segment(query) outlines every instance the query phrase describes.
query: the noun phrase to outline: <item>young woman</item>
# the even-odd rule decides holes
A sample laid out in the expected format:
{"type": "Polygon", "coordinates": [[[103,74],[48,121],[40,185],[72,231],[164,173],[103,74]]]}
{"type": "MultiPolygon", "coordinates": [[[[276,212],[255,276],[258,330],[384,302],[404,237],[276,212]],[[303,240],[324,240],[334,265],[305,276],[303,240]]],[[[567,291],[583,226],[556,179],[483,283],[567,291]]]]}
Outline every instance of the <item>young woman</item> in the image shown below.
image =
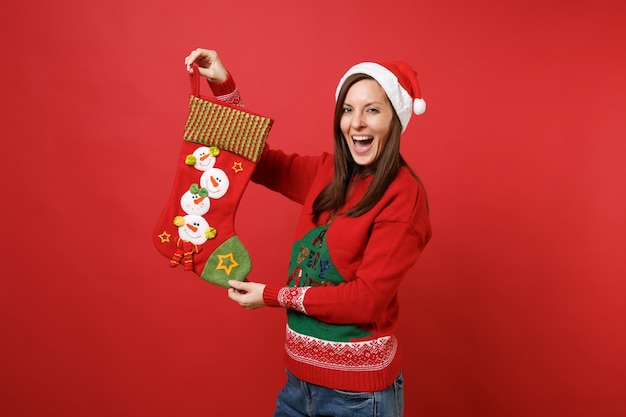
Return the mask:
{"type": "MultiPolygon", "coordinates": [[[[275,417],[290,416],[402,416],[404,404],[403,385],[398,342],[394,334],[399,317],[398,287],[430,239],[431,233],[426,195],[420,181],[400,155],[400,138],[413,114],[423,112],[426,106],[420,96],[415,70],[401,62],[379,64],[368,62],[355,65],[341,79],[337,88],[334,127],[334,153],[311,156],[290,155],[267,146],[251,180],[281,193],[304,207],[297,224],[286,285],[231,281],[227,296],[247,309],[269,306],[285,308],[287,313],[285,356],[288,380],[278,396],[275,417]]],[[[197,49],[185,58],[186,65],[198,64],[201,75],[207,78],[216,97],[241,106],[241,99],[233,79],[221,62],[216,51],[197,49]]]]}

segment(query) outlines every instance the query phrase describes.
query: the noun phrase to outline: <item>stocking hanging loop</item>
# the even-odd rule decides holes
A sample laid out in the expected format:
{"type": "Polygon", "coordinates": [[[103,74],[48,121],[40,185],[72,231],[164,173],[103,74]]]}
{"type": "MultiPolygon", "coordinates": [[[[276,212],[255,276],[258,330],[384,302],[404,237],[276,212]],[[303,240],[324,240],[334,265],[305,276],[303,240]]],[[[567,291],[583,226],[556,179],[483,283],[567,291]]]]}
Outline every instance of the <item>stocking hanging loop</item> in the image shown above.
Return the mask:
{"type": "Polygon", "coordinates": [[[192,65],[192,70],[190,74],[191,91],[192,95],[196,97],[200,97],[200,76],[199,69],[196,63],[192,65]]]}

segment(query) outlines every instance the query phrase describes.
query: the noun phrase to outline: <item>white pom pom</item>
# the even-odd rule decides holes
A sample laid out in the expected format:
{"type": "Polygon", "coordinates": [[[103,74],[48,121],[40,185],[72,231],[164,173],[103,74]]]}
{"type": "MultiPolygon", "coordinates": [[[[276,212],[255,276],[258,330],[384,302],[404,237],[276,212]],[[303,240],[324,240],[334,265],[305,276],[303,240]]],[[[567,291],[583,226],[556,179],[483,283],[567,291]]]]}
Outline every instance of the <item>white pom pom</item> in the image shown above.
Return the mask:
{"type": "Polygon", "coordinates": [[[420,98],[418,98],[414,100],[413,109],[414,114],[419,115],[423,114],[425,112],[426,108],[426,104],[424,100],[420,98]]]}

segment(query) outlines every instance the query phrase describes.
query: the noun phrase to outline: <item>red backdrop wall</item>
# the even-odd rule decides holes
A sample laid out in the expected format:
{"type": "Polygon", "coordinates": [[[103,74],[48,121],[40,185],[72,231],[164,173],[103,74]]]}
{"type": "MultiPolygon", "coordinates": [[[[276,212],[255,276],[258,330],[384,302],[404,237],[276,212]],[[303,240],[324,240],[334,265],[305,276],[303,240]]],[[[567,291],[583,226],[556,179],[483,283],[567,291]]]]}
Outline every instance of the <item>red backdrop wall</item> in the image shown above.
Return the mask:
{"type": "MultiPolygon", "coordinates": [[[[402,320],[399,336],[404,345],[408,416],[626,416],[625,308],[626,272],[625,173],[626,9],[622,1],[400,1],[234,2],[66,1],[15,3],[1,6],[1,145],[2,217],[0,313],[0,414],[8,416],[58,415],[71,416],[232,416],[271,415],[275,397],[284,380],[282,353],[283,311],[266,309],[247,312],[227,300],[225,291],[179,269],[172,269],[151,244],[151,231],[170,193],[190,89],[182,58],[198,46],[216,48],[238,82],[248,108],[276,119],[269,142],[286,150],[312,154],[331,149],[331,122],[336,82],[350,64],[363,60],[406,59],[417,68],[429,110],[410,124],[402,150],[427,186],[432,208],[433,240],[401,288],[402,320]]],[[[283,283],[298,206],[256,185],[250,185],[242,200],[235,225],[255,264],[250,279],[283,283]]]]}

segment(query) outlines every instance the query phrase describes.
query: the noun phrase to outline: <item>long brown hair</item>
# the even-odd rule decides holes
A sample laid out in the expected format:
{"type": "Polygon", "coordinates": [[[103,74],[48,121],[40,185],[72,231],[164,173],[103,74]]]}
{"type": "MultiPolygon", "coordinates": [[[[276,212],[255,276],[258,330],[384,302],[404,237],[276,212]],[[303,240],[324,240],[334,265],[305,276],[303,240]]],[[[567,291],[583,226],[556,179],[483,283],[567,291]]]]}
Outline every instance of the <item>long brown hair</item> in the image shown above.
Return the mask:
{"type": "MultiPolygon", "coordinates": [[[[365,74],[358,74],[350,75],[344,83],[337,98],[334,116],[334,175],[332,179],[316,198],[313,204],[313,221],[318,224],[321,214],[328,211],[336,214],[345,204],[348,191],[350,185],[357,174],[366,175],[373,174],[373,179],[365,194],[359,202],[344,214],[349,217],[356,217],[368,211],[380,200],[390,184],[395,178],[401,167],[408,166],[400,154],[400,138],[402,130],[402,126],[395,110],[388,139],[382,148],[375,167],[370,169],[360,166],[354,162],[348,146],[341,130],[340,124],[345,98],[350,87],[359,81],[373,78],[365,74]]],[[[411,171],[418,181],[417,176],[411,171]]]]}

